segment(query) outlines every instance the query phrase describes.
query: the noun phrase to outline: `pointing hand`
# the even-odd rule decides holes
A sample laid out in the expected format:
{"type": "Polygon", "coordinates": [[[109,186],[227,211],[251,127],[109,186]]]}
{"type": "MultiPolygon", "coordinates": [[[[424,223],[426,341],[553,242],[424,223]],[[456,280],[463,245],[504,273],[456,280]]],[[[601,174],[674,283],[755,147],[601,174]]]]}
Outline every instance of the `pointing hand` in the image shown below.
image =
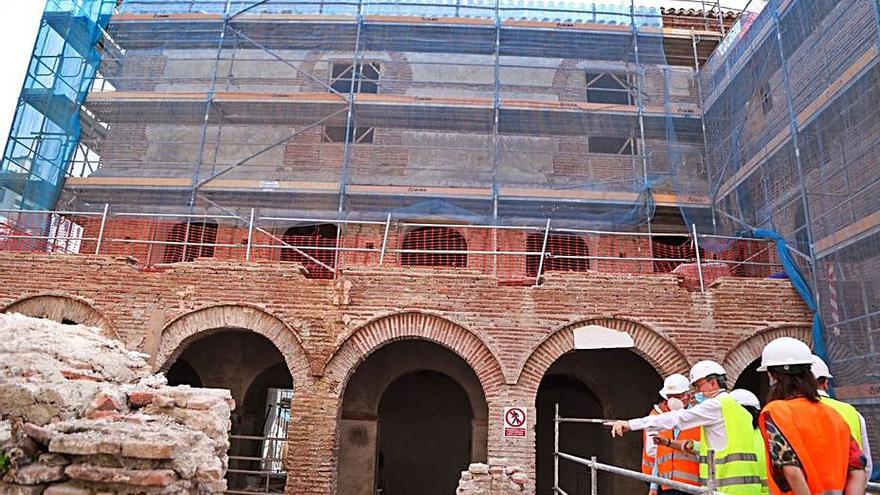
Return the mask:
{"type": "Polygon", "coordinates": [[[630,431],[630,429],[628,421],[617,421],[613,422],[605,423],[606,426],[610,426],[612,429],[612,437],[619,437],[623,436],[626,432],[630,431]]]}

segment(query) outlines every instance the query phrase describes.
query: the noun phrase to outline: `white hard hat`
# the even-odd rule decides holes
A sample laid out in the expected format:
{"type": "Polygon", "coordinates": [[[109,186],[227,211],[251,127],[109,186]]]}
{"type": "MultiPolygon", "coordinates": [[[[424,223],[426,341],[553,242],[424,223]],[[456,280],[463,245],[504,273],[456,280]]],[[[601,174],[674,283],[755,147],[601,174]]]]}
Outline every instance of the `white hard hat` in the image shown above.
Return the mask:
{"type": "Polygon", "coordinates": [[[688,392],[690,385],[688,378],[680,374],[672,374],[664,380],[663,388],[658,392],[665,400],[671,395],[682,394],[688,392]]]}
{"type": "Polygon", "coordinates": [[[726,375],[724,368],[717,362],[709,360],[705,360],[694,364],[690,371],[689,379],[691,384],[695,383],[697,381],[710,375],[726,375]]]}
{"type": "Polygon", "coordinates": [[[811,364],[811,370],[813,374],[816,379],[825,378],[834,378],[827,365],[819,356],[813,354],[813,361],[811,364]]]}
{"type": "Polygon", "coordinates": [[[740,405],[745,406],[751,406],[760,409],[761,407],[759,399],[751,392],[745,389],[736,389],[730,392],[730,394],[740,405]]]}
{"type": "Polygon", "coordinates": [[[813,355],[809,347],[803,342],[797,339],[789,337],[780,337],[768,343],[763,350],[761,364],[757,371],[767,371],[768,367],[780,366],[805,365],[812,365],[813,361],[813,355]]]}

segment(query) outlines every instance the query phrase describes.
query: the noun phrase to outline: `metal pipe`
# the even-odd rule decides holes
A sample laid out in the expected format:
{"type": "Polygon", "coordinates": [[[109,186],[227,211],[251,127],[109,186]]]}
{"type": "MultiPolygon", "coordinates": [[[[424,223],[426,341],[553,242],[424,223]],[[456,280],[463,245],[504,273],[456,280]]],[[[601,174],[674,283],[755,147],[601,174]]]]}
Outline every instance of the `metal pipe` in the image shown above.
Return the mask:
{"type": "Polygon", "coordinates": [[[105,227],[109,209],[109,203],[105,203],[101,219],[101,222],[99,230],[98,237],[95,250],[95,255],[99,254],[102,244],[105,227]]]}
{"type": "Polygon", "coordinates": [[[248,226],[248,231],[246,253],[246,261],[250,261],[252,245],[253,235],[254,219],[255,211],[252,207],[250,211],[250,216],[248,226]]]}
{"type": "Polygon", "coordinates": [[[591,464],[590,468],[591,474],[591,495],[598,495],[598,487],[597,478],[598,474],[596,466],[597,460],[596,456],[591,456],[591,464]]]}
{"type": "MultiPolygon", "coordinates": [[[[599,471],[604,471],[640,480],[649,483],[653,483],[662,484],[671,488],[679,490],[692,495],[706,495],[705,488],[687,484],[650,475],[645,475],[643,473],[598,462],[593,462],[583,458],[560,452],[558,456],[562,459],[568,460],[588,467],[593,466],[599,471]]],[[[713,495],[723,495],[718,492],[713,495]]]]}
{"type": "Polygon", "coordinates": [[[382,244],[381,249],[379,263],[380,267],[383,264],[387,246],[387,242],[390,228],[391,220],[391,213],[388,213],[386,221],[382,244]]]}
{"type": "Polygon", "coordinates": [[[716,459],[714,450],[710,449],[708,452],[708,478],[706,488],[706,494],[712,494],[715,490],[717,484],[716,481],[717,474],[716,471],[716,459]]]}
{"type": "Polygon", "coordinates": [[[539,286],[542,275],[547,246],[549,237],[551,220],[548,217],[546,224],[539,263],[535,282],[535,286],[539,286]]]}
{"type": "Polygon", "coordinates": [[[559,428],[560,424],[559,403],[555,403],[554,424],[554,480],[553,485],[555,494],[559,494],[559,428]]]}
{"type": "Polygon", "coordinates": [[[705,292],[704,282],[702,270],[702,264],[701,260],[699,242],[698,240],[696,227],[695,223],[692,223],[692,228],[694,244],[699,279],[701,292],[705,292]]]}

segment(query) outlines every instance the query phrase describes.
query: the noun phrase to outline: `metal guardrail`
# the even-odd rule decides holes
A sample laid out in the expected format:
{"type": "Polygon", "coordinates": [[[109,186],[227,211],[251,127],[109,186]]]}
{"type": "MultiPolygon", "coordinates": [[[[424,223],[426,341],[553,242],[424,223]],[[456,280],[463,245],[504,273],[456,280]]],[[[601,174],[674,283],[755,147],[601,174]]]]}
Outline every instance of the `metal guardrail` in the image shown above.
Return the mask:
{"type": "MultiPolygon", "coordinates": [[[[695,486],[651,475],[646,475],[640,472],[598,462],[595,455],[588,459],[564,453],[559,451],[559,428],[562,423],[603,424],[606,420],[600,420],[580,418],[567,418],[559,415],[559,407],[558,402],[555,406],[554,425],[554,495],[569,495],[566,491],[559,486],[559,459],[563,459],[589,468],[591,475],[591,495],[597,495],[597,473],[601,471],[667,487],[693,495],[724,495],[715,491],[716,476],[715,461],[715,453],[712,449],[708,452],[709,474],[709,479],[706,486],[695,486]]],[[[880,483],[867,482],[866,493],[880,494],[880,483]]]]}
{"type": "Polygon", "coordinates": [[[591,475],[591,495],[598,495],[598,471],[607,472],[613,474],[669,487],[693,495],[724,495],[715,491],[716,485],[715,452],[711,449],[708,453],[709,477],[706,486],[695,486],[651,475],[646,475],[640,472],[598,462],[596,457],[592,456],[589,460],[584,458],[564,453],[559,451],[559,437],[560,425],[564,423],[597,424],[605,422],[580,418],[567,418],[559,415],[559,404],[555,404],[554,425],[554,495],[569,495],[559,484],[559,460],[563,459],[589,468],[591,475]]]}
{"type": "Polygon", "coordinates": [[[412,255],[518,256],[532,257],[540,263],[534,281],[538,286],[544,274],[545,260],[553,259],[597,263],[636,262],[685,263],[696,262],[701,289],[705,290],[703,262],[725,265],[732,270],[738,267],[765,267],[759,270],[780,270],[779,262],[754,261],[756,257],[768,251],[772,246],[760,239],[700,234],[693,225],[690,232],[668,233],[622,232],[554,227],[548,218],[544,226],[481,225],[462,223],[418,222],[394,221],[389,213],[385,221],[344,220],[257,215],[255,209],[250,209],[249,215],[219,213],[215,215],[197,214],[146,213],[112,212],[110,205],[104,205],[103,211],[0,210],[0,216],[17,222],[5,222],[16,229],[6,232],[0,231],[0,241],[12,240],[54,242],[70,240],[89,243],[90,252],[81,254],[103,254],[104,245],[176,246],[183,254],[190,248],[221,248],[238,252],[233,258],[248,262],[252,260],[257,250],[288,250],[332,274],[336,274],[336,267],[319,258],[317,253],[330,251],[337,254],[354,253],[377,255],[377,266],[382,266],[389,254],[412,255]],[[512,230],[542,235],[544,241],[539,249],[505,250],[494,244],[488,249],[433,249],[421,247],[416,249],[390,245],[390,233],[392,226],[403,231],[428,227],[459,229],[472,231],[489,230],[499,233],[512,230]],[[553,253],[548,242],[550,235],[590,236],[628,240],[647,239],[650,243],[655,237],[678,238],[692,247],[697,257],[657,256],[652,247],[645,255],[602,255],[598,253],[570,254],[553,253]],[[189,228],[182,239],[122,238],[107,226],[115,219],[137,221],[190,223],[219,222],[235,224],[248,234],[246,240],[239,244],[227,242],[204,242],[189,238],[189,228]],[[350,247],[338,242],[333,245],[300,245],[272,232],[279,222],[295,224],[331,224],[339,227],[385,226],[380,246],[369,244],[365,247],[350,247]],[[761,249],[744,259],[701,259],[700,249],[706,246],[730,245],[739,241],[765,244],[761,249]],[[45,225],[53,217],[84,219],[93,227],[78,237],[64,236],[48,232],[45,225]]]}
{"type": "Polygon", "coordinates": [[[224,493],[228,495],[283,495],[288,473],[284,470],[265,469],[266,464],[273,464],[279,461],[283,467],[283,459],[275,457],[269,457],[235,454],[233,452],[236,445],[240,446],[245,443],[251,444],[256,443],[261,452],[264,443],[269,442],[282,444],[287,442],[286,438],[269,437],[249,435],[229,435],[230,443],[229,467],[227,471],[227,482],[230,486],[224,493]]]}

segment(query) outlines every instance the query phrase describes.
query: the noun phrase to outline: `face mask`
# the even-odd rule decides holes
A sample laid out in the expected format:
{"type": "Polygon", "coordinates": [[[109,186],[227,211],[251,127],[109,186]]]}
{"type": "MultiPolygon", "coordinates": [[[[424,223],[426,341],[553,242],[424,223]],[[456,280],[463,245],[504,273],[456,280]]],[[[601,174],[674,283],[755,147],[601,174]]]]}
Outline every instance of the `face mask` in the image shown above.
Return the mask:
{"type": "Polygon", "coordinates": [[[702,392],[697,392],[693,394],[694,400],[697,404],[698,404],[703,402],[706,398],[704,393],[702,392]]]}
{"type": "Polygon", "coordinates": [[[685,405],[680,399],[674,397],[667,400],[667,407],[672,411],[684,409],[685,405]]]}

